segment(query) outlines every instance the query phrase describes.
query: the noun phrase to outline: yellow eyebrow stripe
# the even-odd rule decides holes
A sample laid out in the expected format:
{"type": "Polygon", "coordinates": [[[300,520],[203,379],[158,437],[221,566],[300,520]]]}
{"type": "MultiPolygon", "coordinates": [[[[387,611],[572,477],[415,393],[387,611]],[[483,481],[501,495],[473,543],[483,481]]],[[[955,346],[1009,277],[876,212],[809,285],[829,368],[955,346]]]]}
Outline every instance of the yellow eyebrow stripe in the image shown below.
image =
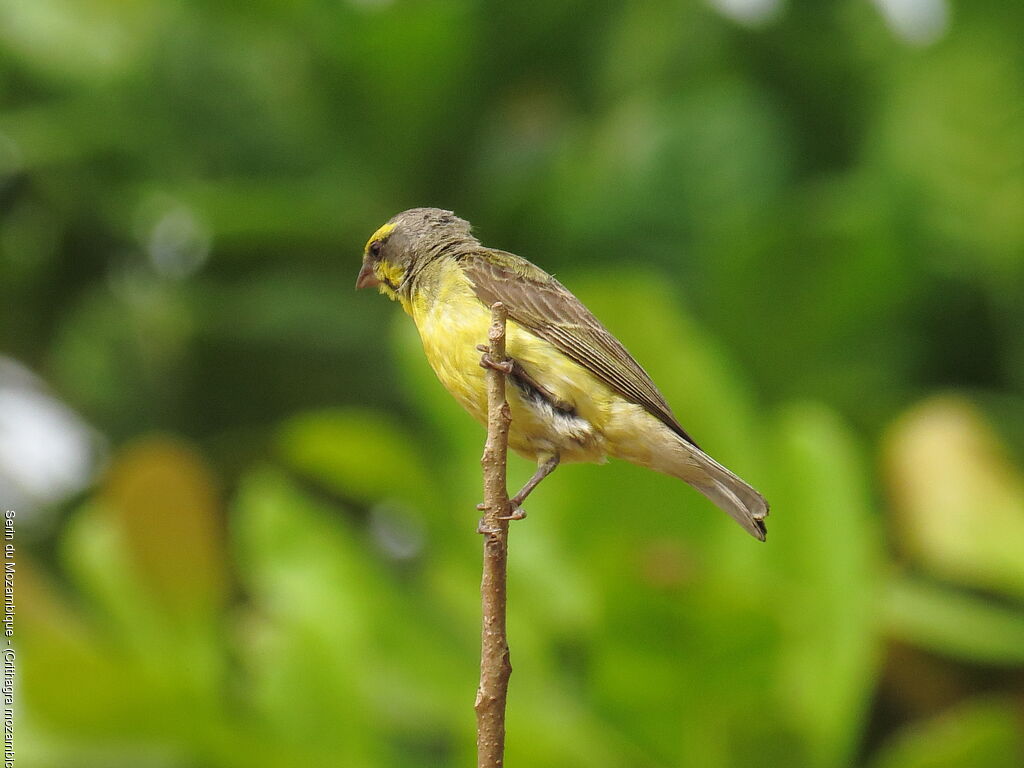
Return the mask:
{"type": "Polygon", "coordinates": [[[395,224],[391,223],[386,223],[373,233],[373,234],[369,239],[364,247],[364,253],[368,250],[371,243],[376,240],[384,240],[395,228],[395,224]]]}

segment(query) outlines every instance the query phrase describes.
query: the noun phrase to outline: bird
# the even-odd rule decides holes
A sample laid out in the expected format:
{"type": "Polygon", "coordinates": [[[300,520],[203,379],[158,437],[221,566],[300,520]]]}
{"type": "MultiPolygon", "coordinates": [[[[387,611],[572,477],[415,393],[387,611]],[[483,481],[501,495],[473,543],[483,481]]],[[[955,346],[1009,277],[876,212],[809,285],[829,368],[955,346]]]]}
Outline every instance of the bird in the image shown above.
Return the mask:
{"type": "Polygon", "coordinates": [[[479,423],[487,424],[486,367],[498,367],[508,376],[507,398],[511,414],[508,447],[537,465],[535,473],[511,501],[514,517],[521,517],[524,499],[559,465],[577,462],[604,463],[610,456],[683,480],[727,513],[757,540],[764,541],[769,507],[764,497],[745,481],[704,452],[682,426],[646,371],[580,300],[552,276],[523,257],[481,244],[467,221],[444,209],[414,208],[396,214],[371,235],[364,248],[355,289],[373,288],[401,305],[418,329],[426,359],[445,388],[479,423]],[[487,337],[491,308],[498,301],[507,309],[506,361],[494,361],[478,347],[487,337]]]}

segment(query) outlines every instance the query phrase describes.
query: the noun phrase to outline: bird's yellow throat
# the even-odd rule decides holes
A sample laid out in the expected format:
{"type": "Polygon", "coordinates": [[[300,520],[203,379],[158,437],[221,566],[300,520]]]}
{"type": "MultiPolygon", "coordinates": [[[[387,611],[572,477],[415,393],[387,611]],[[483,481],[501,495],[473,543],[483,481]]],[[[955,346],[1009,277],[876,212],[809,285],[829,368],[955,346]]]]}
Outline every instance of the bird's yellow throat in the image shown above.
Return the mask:
{"type": "MultiPolygon", "coordinates": [[[[381,259],[375,263],[373,268],[374,274],[379,281],[378,288],[379,292],[394,300],[400,300],[399,296],[391,286],[396,286],[400,284],[405,274],[404,270],[381,259]]],[[[395,229],[394,223],[386,223],[373,233],[364,247],[364,254],[368,252],[372,243],[376,241],[384,241],[395,229]]],[[[402,301],[403,307],[409,311],[405,301],[402,301]]]]}

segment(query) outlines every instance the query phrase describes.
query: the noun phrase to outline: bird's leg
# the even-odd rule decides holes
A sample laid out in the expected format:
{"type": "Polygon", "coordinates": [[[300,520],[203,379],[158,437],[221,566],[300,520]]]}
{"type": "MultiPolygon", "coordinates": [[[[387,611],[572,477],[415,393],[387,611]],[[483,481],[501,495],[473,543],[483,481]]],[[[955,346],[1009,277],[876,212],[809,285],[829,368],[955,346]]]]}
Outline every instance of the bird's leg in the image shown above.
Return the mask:
{"type": "MultiPolygon", "coordinates": [[[[556,397],[532,378],[518,362],[510,358],[499,362],[490,357],[490,348],[485,345],[477,345],[477,350],[482,353],[480,363],[481,367],[497,370],[523,383],[537,392],[549,402],[554,408],[569,413],[573,411],[572,405],[556,397]]],[[[543,479],[553,472],[559,462],[559,456],[555,454],[539,463],[536,471],[523,487],[509,500],[512,510],[510,514],[499,519],[518,520],[526,517],[526,512],[521,508],[521,504],[543,479]]],[[[476,507],[483,512],[486,508],[482,503],[476,507]]],[[[477,532],[483,532],[479,526],[477,532]]]]}
{"type": "Polygon", "coordinates": [[[559,456],[554,454],[539,464],[537,469],[533,475],[527,482],[510,500],[512,511],[507,519],[522,519],[526,517],[526,512],[520,507],[526,498],[537,486],[541,481],[554,471],[559,462],[559,456]]]}
{"type": "MultiPolygon", "coordinates": [[[[559,463],[559,457],[556,453],[540,463],[536,471],[527,482],[509,501],[512,510],[510,514],[498,518],[504,520],[523,520],[527,515],[526,511],[522,509],[521,504],[543,479],[553,472],[559,463]]],[[[490,531],[484,529],[483,518],[478,527],[478,533],[486,533],[490,531]]],[[[477,505],[479,511],[486,511],[487,507],[483,502],[477,505]]]]}
{"type": "Polygon", "coordinates": [[[566,413],[572,413],[574,409],[572,404],[557,397],[533,378],[523,367],[520,363],[511,358],[501,363],[497,363],[489,357],[489,348],[485,345],[478,345],[477,350],[483,353],[480,363],[481,367],[498,370],[508,375],[519,383],[525,384],[526,388],[535,390],[556,409],[566,413]]]}

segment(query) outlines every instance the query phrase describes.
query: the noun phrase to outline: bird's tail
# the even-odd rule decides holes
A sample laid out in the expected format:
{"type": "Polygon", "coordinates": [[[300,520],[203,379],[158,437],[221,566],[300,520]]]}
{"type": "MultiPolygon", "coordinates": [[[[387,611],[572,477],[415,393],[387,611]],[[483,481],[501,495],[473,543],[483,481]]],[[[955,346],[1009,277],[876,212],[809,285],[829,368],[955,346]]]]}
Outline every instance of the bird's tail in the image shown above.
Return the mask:
{"type": "Polygon", "coordinates": [[[675,465],[669,472],[694,487],[732,517],[750,534],[763,542],[766,537],[766,527],[764,521],[769,512],[769,505],[763,496],[747,483],[692,444],[684,442],[685,460],[675,465]]]}

